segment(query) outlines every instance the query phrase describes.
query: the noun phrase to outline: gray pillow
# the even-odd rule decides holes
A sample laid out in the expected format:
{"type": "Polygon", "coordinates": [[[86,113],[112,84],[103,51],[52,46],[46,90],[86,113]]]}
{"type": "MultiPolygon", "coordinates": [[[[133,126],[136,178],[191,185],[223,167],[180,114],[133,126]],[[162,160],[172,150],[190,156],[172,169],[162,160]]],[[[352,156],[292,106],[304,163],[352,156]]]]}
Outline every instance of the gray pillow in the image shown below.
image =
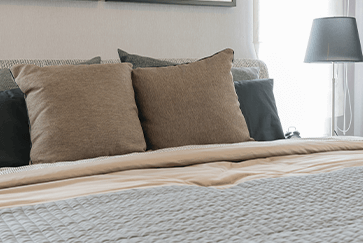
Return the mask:
{"type": "Polygon", "coordinates": [[[142,68],[147,67],[160,67],[173,66],[177,64],[171,62],[165,61],[160,60],[148,57],[141,56],[132,54],[130,54],[120,49],[118,49],[118,51],[119,57],[121,62],[127,62],[132,64],[133,65],[133,69],[140,67],[142,68]]]}
{"type": "Polygon", "coordinates": [[[96,57],[95,57],[91,59],[84,62],[82,62],[75,65],[77,65],[88,64],[86,65],[97,64],[101,64],[101,58],[102,57],[98,56],[96,57]]]}
{"type": "MultiPolygon", "coordinates": [[[[2,69],[0,69],[0,91],[2,91],[19,88],[17,84],[16,84],[10,71],[10,69],[6,68],[2,69]]],[[[101,62],[101,58],[102,57],[98,56],[84,62],[78,63],[75,65],[80,65],[85,64],[89,65],[94,64],[100,64],[101,62]]]]}
{"type": "Polygon", "coordinates": [[[284,135],[278,114],[273,89],[273,79],[260,79],[258,80],[252,80],[236,81],[234,82],[235,88],[240,104],[240,108],[245,119],[251,137],[258,141],[269,141],[279,139],[284,139],[284,135]]]}
{"type": "MultiPolygon", "coordinates": [[[[156,59],[149,57],[141,56],[133,54],[130,54],[118,48],[118,52],[119,56],[121,62],[127,62],[133,64],[133,69],[141,67],[141,68],[148,67],[160,67],[173,66],[178,64],[174,63],[157,59],[156,59]]],[[[258,79],[259,77],[259,67],[232,67],[231,71],[233,76],[233,81],[247,80],[258,79]]]]}
{"type": "Polygon", "coordinates": [[[18,88],[18,86],[15,82],[10,71],[10,69],[6,68],[2,69],[0,69],[0,92],[3,91],[7,90],[14,89],[18,88]]]}
{"type": "Polygon", "coordinates": [[[233,81],[249,80],[258,79],[259,77],[259,67],[232,67],[231,71],[233,76],[233,81]]]}

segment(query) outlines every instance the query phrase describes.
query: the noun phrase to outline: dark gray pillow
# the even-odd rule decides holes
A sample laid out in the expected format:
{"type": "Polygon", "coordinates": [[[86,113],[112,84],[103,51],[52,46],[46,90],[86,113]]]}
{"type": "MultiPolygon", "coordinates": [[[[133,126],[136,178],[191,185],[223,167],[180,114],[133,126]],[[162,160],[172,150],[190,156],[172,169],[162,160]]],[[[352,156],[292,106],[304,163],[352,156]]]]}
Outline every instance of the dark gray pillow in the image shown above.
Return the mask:
{"type": "MultiPolygon", "coordinates": [[[[121,62],[127,62],[133,64],[133,69],[140,67],[142,68],[147,67],[162,67],[178,65],[175,63],[169,62],[156,59],[149,57],[141,56],[133,54],[130,54],[118,48],[118,52],[119,56],[121,62]]],[[[258,79],[259,77],[259,67],[232,67],[231,71],[233,76],[233,81],[247,80],[258,79]]]]}
{"type": "Polygon", "coordinates": [[[31,144],[29,131],[28,116],[24,96],[20,88],[13,89],[4,91],[0,91],[0,167],[12,167],[28,165],[30,160],[30,152],[31,144]]]}
{"type": "Polygon", "coordinates": [[[141,56],[132,54],[130,54],[120,49],[118,49],[118,51],[119,57],[121,62],[127,62],[132,64],[133,65],[133,69],[140,67],[142,68],[147,67],[159,67],[172,66],[177,64],[171,62],[165,61],[160,60],[148,57],[141,56]]]}
{"type": "Polygon", "coordinates": [[[84,62],[82,62],[75,65],[77,65],[88,64],[86,65],[97,64],[101,64],[101,58],[102,57],[98,56],[96,57],[95,57],[91,59],[84,62]]]}
{"type": "Polygon", "coordinates": [[[259,67],[232,67],[231,71],[233,76],[233,81],[249,80],[258,79],[259,77],[259,67]]]}
{"type": "Polygon", "coordinates": [[[258,141],[269,141],[279,139],[283,139],[284,135],[278,114],[275,99],[273,92],[273,79],[260,79],[258,80],[252,80],[236,81],[234,82],[235,88],[240,104],[240,108],[245,118],[248,128],[251,137],[258,141]]]}

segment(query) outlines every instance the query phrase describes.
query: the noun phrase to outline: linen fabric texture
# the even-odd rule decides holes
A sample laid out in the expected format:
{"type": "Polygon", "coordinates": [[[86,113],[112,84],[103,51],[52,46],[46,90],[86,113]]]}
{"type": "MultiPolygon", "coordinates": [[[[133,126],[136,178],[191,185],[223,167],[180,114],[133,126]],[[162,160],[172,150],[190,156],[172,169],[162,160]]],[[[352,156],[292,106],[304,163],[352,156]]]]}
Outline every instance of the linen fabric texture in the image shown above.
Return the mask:
{"type": "Polygon", "coordinates": [[[140,152],[145,150],[145,142],[142,129],[138,117],[138,112],[135,102],[131,78],[132,65],[127,63],[123,64],[50,66],[40,67],[33,65],[18,65],[10,68],[21,90],[25,93],[31,129],[31,139],[32,145],[30,156],[33,163],[45,163],[63,161],[71,161],[102,156],[119,155],[134,152],[140,152]]]}
{"type": "MultiPolygon", "coordinates": [[[[30,160],[30,155],[31,143],[29,129],[29,122],[26,105],[23,92],[20,89],[14,80],[10,70],[11,69],[5,68],[0,70],[0,144],[0,167],[15,167],[28,165],[30,160]]],[[[87,61],[76,64],[76,65],[87,64],[100,64],[101,58],[98,56],[87,61]]]]}
{"type": "Polygon", "coordinates": [[[24,95],[19,88],[17,88],[0,92],[0,167],[12,167],[28,165],[30,160],[30,150],[31,144],[30,139],[28,119],[24,95]]]}
{"type": "Polygon", "coordinates": [[[245,142],[251,140],[245,120],[241,112],[232,79],[231,70],[233,58],[233,49],[226,49],[211,56],[192,63],[166,67],[150,68],[138,68],[133,70],[132,77],[136,98],[140,114],[140,119],[149,149],[157,149],[187,145],[245,142]]]}
{"type": "Polygon", "coordinates": [[[261,79],[259,80],[252,80],[236,81],[234,82],[235,88],[239,101],[241,110],[245,118],[248,128],[251,137],[257,141],[269,141],[279,139],[284,139],[284,134],[278,114],[277,108],[273,91],[273,79],[261,79]]]}

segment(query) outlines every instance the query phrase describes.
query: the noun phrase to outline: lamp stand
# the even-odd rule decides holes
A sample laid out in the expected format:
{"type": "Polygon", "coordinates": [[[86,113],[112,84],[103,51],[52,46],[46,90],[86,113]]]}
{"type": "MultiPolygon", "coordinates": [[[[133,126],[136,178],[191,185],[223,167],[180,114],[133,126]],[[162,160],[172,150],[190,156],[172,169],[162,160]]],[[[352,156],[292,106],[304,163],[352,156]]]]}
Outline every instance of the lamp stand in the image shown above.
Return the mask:
{"type": "Polygon", "coordinates": [[[333,68],[332,85],[332,103],[331,105],[332,109],[331,126],[331,136],[334,136],[335,134],[335,62],[333,62],[333,68]]]}

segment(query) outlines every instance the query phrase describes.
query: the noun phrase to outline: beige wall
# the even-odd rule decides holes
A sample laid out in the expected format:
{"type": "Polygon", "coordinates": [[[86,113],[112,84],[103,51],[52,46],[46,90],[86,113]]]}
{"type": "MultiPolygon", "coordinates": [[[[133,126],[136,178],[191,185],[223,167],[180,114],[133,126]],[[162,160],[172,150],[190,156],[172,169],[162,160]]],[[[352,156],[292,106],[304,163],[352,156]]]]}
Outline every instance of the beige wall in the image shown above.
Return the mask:
{"type": "Polygon", "coordinates": [[[190,6],[136,3],[93,1],[57,0],[0,0],[0,59],[84,59],[99,55],[104,59],[117,59],[117,47],[133,53],[155,57],[202,57],[216,52],[227,47],[234,48],[236,57],[255,58],[252,42],[253,0],[237,0],[237,7],[229,7],[190,6]]]}

